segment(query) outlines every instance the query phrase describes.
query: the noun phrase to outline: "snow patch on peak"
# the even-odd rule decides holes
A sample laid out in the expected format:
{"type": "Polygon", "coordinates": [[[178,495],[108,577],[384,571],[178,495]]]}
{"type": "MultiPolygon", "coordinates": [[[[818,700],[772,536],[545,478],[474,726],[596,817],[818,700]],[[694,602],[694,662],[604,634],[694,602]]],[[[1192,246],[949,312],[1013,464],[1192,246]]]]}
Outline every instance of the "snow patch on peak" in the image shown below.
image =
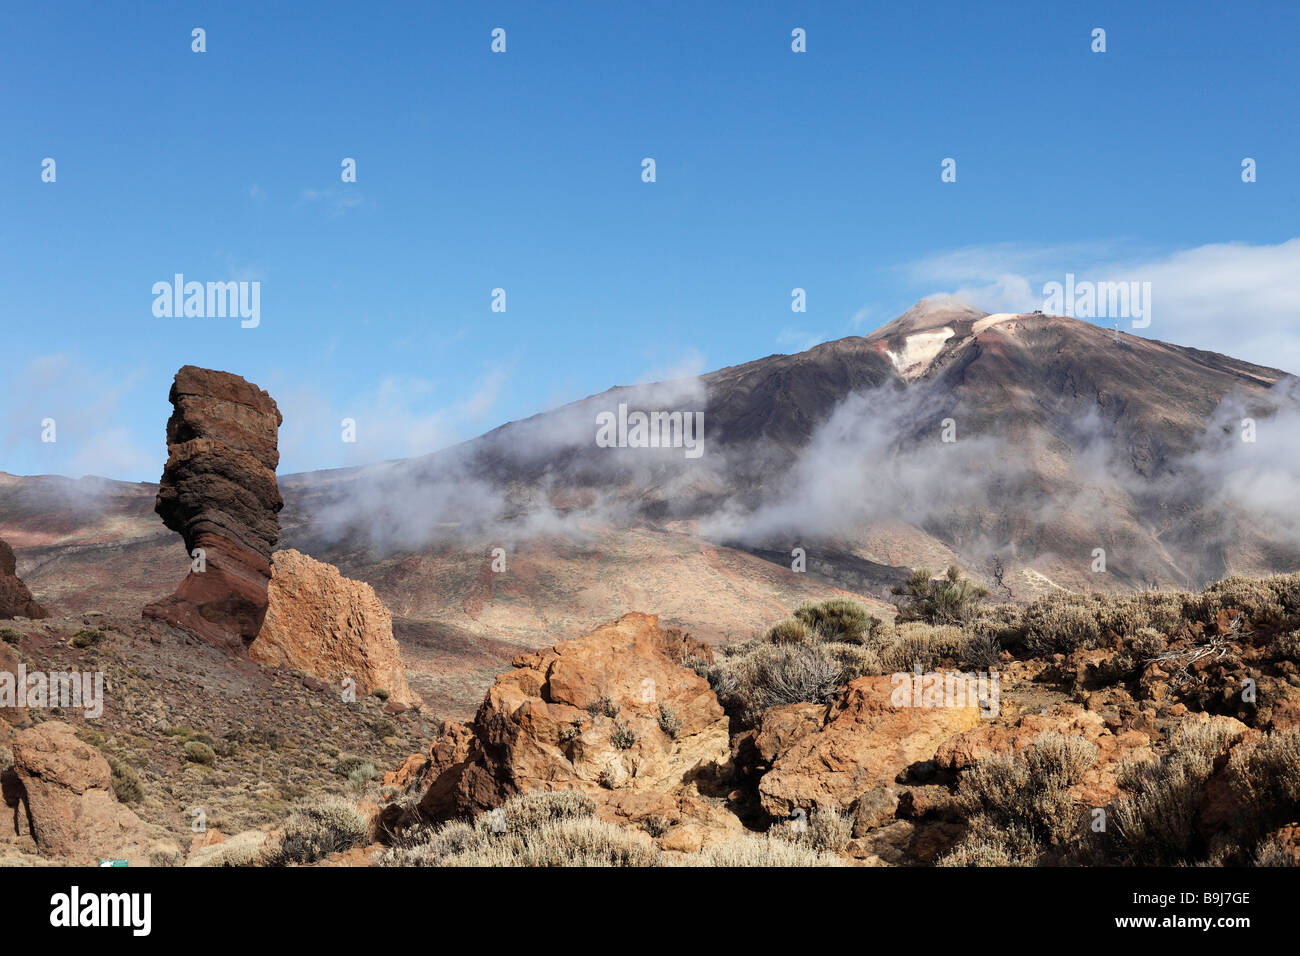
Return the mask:
{"type": "Polygon", "coordinates": [[[901,376],[910,381],[922,375],[941,350],[945,342],[954,335],[953,329],[946,326],[937,330],[917,333],[907,336],[901,349],[897,352],[888,349],[886,353],[901,376]]]}

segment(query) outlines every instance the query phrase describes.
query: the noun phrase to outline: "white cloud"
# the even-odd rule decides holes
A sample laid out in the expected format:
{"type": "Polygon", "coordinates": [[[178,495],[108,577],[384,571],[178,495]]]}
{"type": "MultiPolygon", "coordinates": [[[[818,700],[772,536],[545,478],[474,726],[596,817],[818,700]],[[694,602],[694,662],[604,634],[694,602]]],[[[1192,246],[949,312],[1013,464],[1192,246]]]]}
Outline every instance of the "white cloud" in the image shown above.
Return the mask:
{"type": "Polygon", "coordinates": [[[825,334],[819,333],[811,333],[806,330],[792,327],[785,327],[777,334],[776,343],[784,347],[789,347],[795,352],[802,352],[828,340],[825,334]]]}
{"type": "Polygon", "coordinates": [[[387,376],[374,387],[348,401],[326,396],[315,386],[273,389],[284,420],[280,430],[281,474],[329,466],[331,456],[335,465],[352,465],[425,455],[481,433],[511,373],[507,367],[491,366],[466,398],[443,406],[434,404],[435,383],[421,378],[387,376]],[[343,419],[354,420],[356,442],[343,442],[343,419]],[[333,456],[321,452],[333,447],[337,450],[333,456]]]}
{"type": "Polygon", "coordinates": [[[141,478],[161,471],[166,452],[161,446],[161,428],[157,448],[148,448],[138,443],[124,423],[123,401],[140,380],[137,375],[122,377],[102,374],[64,353],[34,357],[25,367],[5,376],[3,391],[3,436],[7,457],[5,467],[18,473],[141,478]],[[46,419],[53,420],[54,442],[41,441],[46,419]]]}

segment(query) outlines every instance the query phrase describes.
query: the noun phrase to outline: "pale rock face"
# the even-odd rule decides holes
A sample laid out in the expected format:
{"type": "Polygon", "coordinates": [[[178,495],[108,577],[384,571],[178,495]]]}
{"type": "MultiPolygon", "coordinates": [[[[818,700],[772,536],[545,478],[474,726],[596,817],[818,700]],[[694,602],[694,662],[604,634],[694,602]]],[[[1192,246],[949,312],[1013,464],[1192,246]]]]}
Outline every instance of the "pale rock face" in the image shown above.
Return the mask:
{"type": "Polygon", "coordinates": [[[149,838],[144,824],[133,811],[118,802],[111,788],[111,769],[103,756],[76,737],[72,727],[60,721],[49,721],[16,733],[13,741],[14,771],[19,784],[17,812],[30,816],[31,833],[42,855],[75,865],[96,865],[102,859],[126,859],[132,867],[149,864],[149,838]]]}
{"type": "Polygon", "coordinates": [[[343,577],[335,567],[289,548],[273,555],[267,612],[260,631],[249,648],[249,656],[262,663],[294,669],[336,684],[350,677],[361,695],[380,688],[389,692],[389,699],[408,706],[419,701],[408,685],[398,643],[393,635],[391,614],[368,584],[343,577]]]}
{"type": "Polygon", "coordinates": [[[973,324],[972,331],[976,335],[988,328],[992,326],[1004,323],[1019,317],[1018,313],[995,313],[978,320],[973,324]]]}

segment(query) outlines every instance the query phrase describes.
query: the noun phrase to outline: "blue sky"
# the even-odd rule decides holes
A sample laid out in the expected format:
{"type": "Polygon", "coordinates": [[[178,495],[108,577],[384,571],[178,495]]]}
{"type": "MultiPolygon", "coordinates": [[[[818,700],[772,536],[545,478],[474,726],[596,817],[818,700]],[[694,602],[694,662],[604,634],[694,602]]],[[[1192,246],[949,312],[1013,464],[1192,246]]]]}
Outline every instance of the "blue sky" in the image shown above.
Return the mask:
{"type": "Polygon", "coordinates": [[[1152,336],[1300,371],[1300,132],[1297,117],[1299,6],[1285,3],[893,4],[743,3],[219,4],[11,4],[0,27],[0,260],[5,358],[0,470],[155,480],[162,469],[169,380],[183,363],[235,371],[269,390],[284,410],[282,473],[418,454],[617,384],[708,370],[878,327],[924,295],[956,291],[988,310],[1033,308],[1043,281],[1065,275],[1154,279],[1152,336]],[[251,330],[228,318],[155,318],[151,286],[181,272],[191,281],[259,280],[262,324],[251,330]],[[343,416],[358,420],[357,443],[339,441],[343,416]],[[807,289],[807,313],[791,313],[791,288],[807,289]],[[342,158],[356,158],[357,183],[340,182],[342,158]],[[944,157],[957,159],[957,182],[939,181],[944,157]],[[1258,182],[1241,182],[1242,158],[1257,160],[1258,182]],[[57,420],[58,441],[40,442],[43,418],[57,420]],[[490,52],[494,27],[506,29],[507,53],[490,52]],[[793,28],[807,30],[807,53],[791,52],[793,28]],[[192,28],[206,29],[207,52],[191,52],[192,28]],[[656,159],[657,182],[641,182],[642,158],[656,159]],[[1107,52],[1090,50],[1093,27],[1106,29],[1107,52]],[[506,289],[506,313],[490,311],[492,289],[506,289]],[[56,160],[57,181],[41,182],[43,158],[56,160]]]}

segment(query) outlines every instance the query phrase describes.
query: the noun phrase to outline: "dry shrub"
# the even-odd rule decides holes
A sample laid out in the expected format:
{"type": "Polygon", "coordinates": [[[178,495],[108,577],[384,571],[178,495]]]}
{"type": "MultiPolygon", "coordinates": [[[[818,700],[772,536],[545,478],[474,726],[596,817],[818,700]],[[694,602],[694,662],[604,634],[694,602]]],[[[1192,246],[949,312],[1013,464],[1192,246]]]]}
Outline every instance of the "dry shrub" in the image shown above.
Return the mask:
{"type": "Polygon", "coordinates": [[[802,702],[826,703],[840,683],[845,666],[822,644],[792,644],[778,645],[755,643],[748,646],[745,653],[729,658],[709,671],[708,679],[726,710],[745,727],[756,726],[763,712],[774,706],[802,702]]]}
{"type": "Polygon", "coordinates": [[[660,854],[644,833],[595,819],[593,800],[579,793],[566,791],[553,793],[534,793],[514,797],[501,808],[501,814],[482,813],[471,824],[452,822],[433,830],[422,844],[392,848],[380,859],[381,866],[491,866],[516,867],[599,866],[653,866],[661,863],[660,854]],[[493,833],[494,822],[505,821],[504,832],[493,833]]]}
{"type": "Polygon", "coordinates": [[[184,865],[188,867],[232,867],[253,866],[263,862],[263,856],[268,840],[268,834],[261,831],[244,831],[216,844],[200,848],[193,852],[184,865]]]}
{"type": "Polygon", "coordinates": [[[962,841],[951,851],[936,862],[937,866],[952,867],[989,867],[1034,866],[1038,860],[1039,849],[1033,835],[1027,828],[1015,823],[1004,826],[996,826],[984,815],[978,814],[968,821],[968,832],[962,841]]]}
{"type": "Polygon", "coordinates": [[[290,815],[283,827],[279,843],[267,853],[265,863],[270,866],[314,863],[333,853],[345,850],[369,842],[371,835],[369,825],[360,815],[353,804],[340,798],[327,798],[297,807],[290,815]]]}
{"type": "Polygon", "coordinates": [[[1204,785],[1213,772],[1216,760],[1240,738],[1241,732],[1229,718],[1214,717],[1206,720],[1182,723],[1170,738],[1170,751],[1162,758],[1138,762],[1128,762],[1121,766],[1117,782],[1124,795],[1114,804],[1111,815],[1110,852],[1121,862],[1132,864],[1172,865],[1196,861],[1202,854],[1195,820],[1203,801],[1204,785]]]}
{"type": "Polygon", "coordinates": [[[821,851],[802,843],[794,843],[773,835],[763,836],[745,833],[740,834],[721,843],[708,846],[696,853],[682,854],[670,861],[670,865],[696,867],[834,867],[845,865],[838,855],[821,851]]]}
{"type": "Polygon", "coordinates": [[[1095,601],[1086,596],[1054,594],[1036,601],[1025,610],[1023,624],[1024,643],[1029,652],[1037,656],[1049,656],[1055,653],[1068,654],[1077,649],[1089,649],[1097,647],[1101,638],[1101,629],[1097,620],[1095,601]]]}
{"type": "Polygon", "coordinates": [[[988,856],[1000,847],[1028,866],[1047,846],[1066,842],[1078,832],[1079,814],[1068,791],[1098,759],[1097,747],[1085,739],[1049,731],[1041,734],[1020,753],[995,755],[980,761],[964,773],[958,783],[957,803],[968,813],[968,833],[944,862],[948,865],[980,865],[969,861],[988,856]]]}
{"type": "Polygon", "coordinates": [[[813,812],[804,832],[796,832],[789,821],[782,821],[770,827],[770,834],[784,840],[811,848],[818,851],[837,853],[844,849],[852,838],[852,821],[850,817],[833,809],[817,808],[813,812]]]}
{"type": "Polygon", "coordinates": [[[1253,819],[1261,825],[1268,821],[1286,822],[1300,810],[1300,727],[1293,727],[1244,743],[1229,765],[1229,779],[1253,819]]]}

